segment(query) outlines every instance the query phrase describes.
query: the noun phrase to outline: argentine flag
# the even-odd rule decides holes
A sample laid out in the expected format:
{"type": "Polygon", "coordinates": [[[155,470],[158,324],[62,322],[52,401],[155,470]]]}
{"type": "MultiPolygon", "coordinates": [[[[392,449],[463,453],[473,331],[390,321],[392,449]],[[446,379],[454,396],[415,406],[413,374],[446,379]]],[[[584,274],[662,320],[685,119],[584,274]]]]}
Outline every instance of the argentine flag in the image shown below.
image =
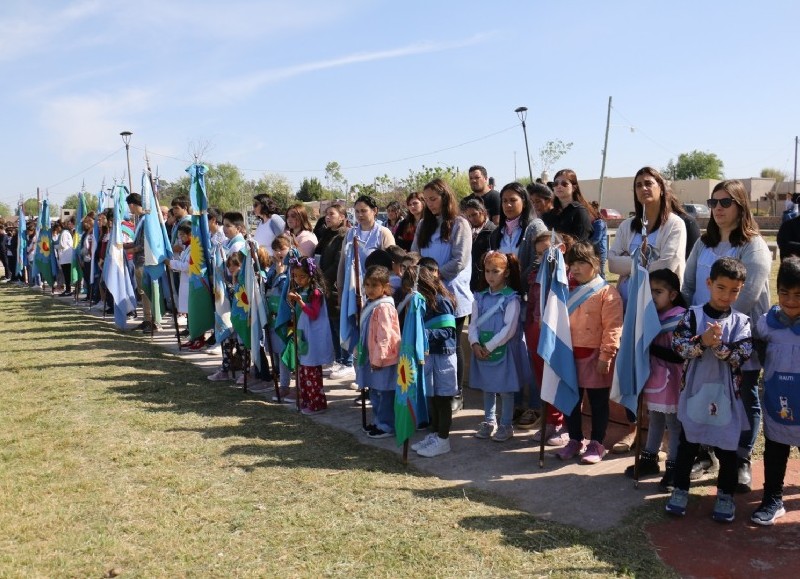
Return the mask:
{"type": "Polygon", "coordinates": [[[569,292],[566,268],[562,252],[553,246],[545,255],[539,270],[537,280],[541,287],[542,312],[541,329],[537,352],[545,362],[541,388],[541,398],[565,414],[571,413],[579,400],[577,375],[572,348],[569,315],[567,305],[569,292]]]}
{"type": "Polygon", "coordinates": [[[650,373],[649,346],[661,330],[661,324],[652,297],[647,269],[641,264],[639,247],[633,253],[628,298],[625,312],[620,346],[617,356],[610,396],[611,400],[618,402],[636,414],[639,395],[642,391],[650,373]]]}
{"type": "MultiPolygon", "coordinates": [[[[341,289],[340,334],[340,343],[342,348],[348,352],[352,352],[359,340],[359,330],[356,319],[359,308],[356,289],[355,254],[357,250],[354,246],[358,241],[355,235],[353,240],[347,242],[345,248],[345,261],[343,285],[341,289]]],[[[364,277],[362,270],[359,277],[364,277]]],[[[363,263],[362,259],[359,264],[363,263]]]]}

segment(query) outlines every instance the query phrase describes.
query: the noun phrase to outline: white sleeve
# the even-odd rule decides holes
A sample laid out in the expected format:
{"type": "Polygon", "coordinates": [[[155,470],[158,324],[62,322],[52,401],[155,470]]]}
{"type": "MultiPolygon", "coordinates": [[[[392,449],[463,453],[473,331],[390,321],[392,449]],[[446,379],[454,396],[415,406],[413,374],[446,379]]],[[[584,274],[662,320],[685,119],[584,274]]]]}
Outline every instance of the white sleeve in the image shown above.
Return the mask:
{"type": "Polygon", "coordinates": [[[520,307],[519,300],[511,300],[506,308],[504,318],[504,327],[491,338],[485,345],[487,350],[492,351],[510,341],[516,333],[520,312],[520,307]]]}

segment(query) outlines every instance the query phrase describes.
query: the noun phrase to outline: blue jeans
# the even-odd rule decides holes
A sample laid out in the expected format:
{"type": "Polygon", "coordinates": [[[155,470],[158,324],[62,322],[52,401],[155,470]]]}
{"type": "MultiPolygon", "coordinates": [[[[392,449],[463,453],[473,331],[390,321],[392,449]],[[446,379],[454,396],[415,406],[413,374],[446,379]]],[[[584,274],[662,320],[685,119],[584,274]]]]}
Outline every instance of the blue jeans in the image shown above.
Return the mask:
{"type": "Polygon", "coordinates": [[[373,388],[369,388],[369,395],[373,410],[373,418],[375,426],[385,432],[394,432],[394,407],[395,391],[380,391],[373,388]]]}
{"type": "Polygon", "coordinates": [[[761,408],[758,393],[758,379],[760,370],[750,370],[742,372],[742,378],[740,390],[741,398],[744,406],[750,429],[742,432],[740,436],[738,452],[738,457],[749,460],[753,447],[759,432],[761,421],[761,408]]]}
{"type": "Polygon", "coordinates": [[[504,426],[511,426],[514,410],[514,393],[510,392],[500,393],[484,392],[483,396],[484,400],[484,408],[485,416],[484,421],[492,423],[497,422],[496,413],[496,397],[499,396],[501,400],[501,409],[500,424],[504,426]]]}

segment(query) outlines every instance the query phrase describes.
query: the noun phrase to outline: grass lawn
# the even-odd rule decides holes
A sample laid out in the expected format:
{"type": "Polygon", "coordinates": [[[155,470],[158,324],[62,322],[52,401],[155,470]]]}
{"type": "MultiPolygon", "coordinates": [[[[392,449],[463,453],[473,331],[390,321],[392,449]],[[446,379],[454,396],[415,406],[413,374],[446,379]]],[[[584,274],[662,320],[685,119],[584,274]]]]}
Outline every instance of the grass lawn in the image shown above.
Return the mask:
{"type": "MultiPolygon", "coordinates": [[[[359,444],[351,435],[323,426],[284,409],[243,397],[239,391],[208,382],[200,370],[138,337],[124,335],[68,306],[29,291],[6,287],[0,290],[0,540],[0,576],[76,577],[129,576],[179,576],[518,577],[675,576],[660,563],[641,530],[645,523],[661,516],[659,503],[643,507],[617,528],[599,534],[538,520],[487,493],[451,484],[403,466],[393,454],[359,444]]],[[[586,509],[603,497],[586,497],[586,509]]]]}

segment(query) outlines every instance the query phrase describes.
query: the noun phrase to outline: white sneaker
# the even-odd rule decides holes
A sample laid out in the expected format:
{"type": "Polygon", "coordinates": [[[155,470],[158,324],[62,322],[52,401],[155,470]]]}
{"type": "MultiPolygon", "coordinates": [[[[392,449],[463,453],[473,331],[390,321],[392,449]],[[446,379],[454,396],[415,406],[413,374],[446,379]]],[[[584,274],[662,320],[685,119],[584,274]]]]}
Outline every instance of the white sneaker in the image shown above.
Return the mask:
{"type": "Polygon", "coordinates": [[[449,439],[443,439],[436,435],[432,442],[417,451],[417,455],[430,458],[451,452],[451,448],[449,439]]]}
{"type": "Polygon", "coordinates": [[[322,367],[322,373],[324,377],[330,377],[331,373],[339,370],[342,366],[337,362],[333,363],[322,367]]]}
{"type": "Polygon", "coordinates": [[[430,433],[421,440],[416,443],[412,444],[410,448],[414,451],[418,451],[432,442],[437,437],[436,433],[430,433]]]}
{"type": "Polygon", "coordinates": [[[356,382],[351,382],[349,385],[349,389],[352,390],[356,391],[360,389],[358,383],[356,382]]]}
{"type": "Polygon", "coordinates": [[[355,370],[353,366],[342,366],[336,371],[331,373],[329,377],[333,380],[347,380],[351,381],[355,380],[356,375],[355,370]]]}
{"type": "Polygon", "coordinates": [[[220,345],[215,345],[213,346],[205,349],[205,353],[212,356],[217,355],[221,355],[222,351],[220,345]]]}

